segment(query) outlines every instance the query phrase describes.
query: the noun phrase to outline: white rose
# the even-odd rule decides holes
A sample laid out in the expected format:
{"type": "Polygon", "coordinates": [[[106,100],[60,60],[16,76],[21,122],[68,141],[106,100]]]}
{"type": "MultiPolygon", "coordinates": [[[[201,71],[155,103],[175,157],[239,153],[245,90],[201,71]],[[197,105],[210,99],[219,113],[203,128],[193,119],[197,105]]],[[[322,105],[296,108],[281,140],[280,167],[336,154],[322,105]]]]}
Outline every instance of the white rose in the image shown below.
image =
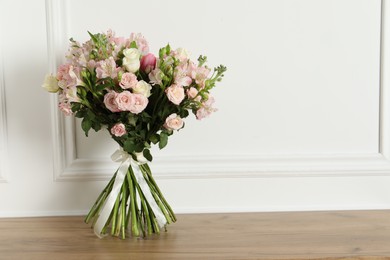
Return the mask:
{"type": "Polygon", "coordinates": [[[57,78],[51,74],[50,75],[46,75],[44,82],[42,86],[45,90],[49,92],[54,93],[58,92],[59,89],[58,82],[57,78]]]}
{"type": "Polygon", "coordinates": [[[122,65],[126,68],[127,71],[134,73],[138,71],[140,67],[140,59],[141,53],[138,49],[134,48],[128,48],[130,49],[125,49],[123,52],[124,56],[125,56],[122,61],[122,65]]]}
{"type": "Polygon", "coordinates": [[[145,96],[145,97],[149,97],[151,94],[151,89],[152,89],[151,85],[146,82],[142,80],[138,82],[135,87],[132,88],[133,92],[134,93],[141,94],[145,96]]]}

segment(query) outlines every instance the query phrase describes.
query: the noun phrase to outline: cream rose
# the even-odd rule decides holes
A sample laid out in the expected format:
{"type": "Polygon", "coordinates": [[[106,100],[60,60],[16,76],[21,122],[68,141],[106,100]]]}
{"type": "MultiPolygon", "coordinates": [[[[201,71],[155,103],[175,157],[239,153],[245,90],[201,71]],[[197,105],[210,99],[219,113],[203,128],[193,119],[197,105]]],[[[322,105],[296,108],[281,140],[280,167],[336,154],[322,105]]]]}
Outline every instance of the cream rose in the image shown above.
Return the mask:
{"type": "Polygon", "coordinates": [[[140,67],[140,59],[141,53],[138,49],[134,48],[128,48],[130,49],[125,49],[123,52],[124,57],[122,61],[122,65],[125,67],[127,71],[134,73],[138,71],[140,67]]]}
{"type": "Polygon", "coordinates": [[[59,89],[58,82],[57,78],[51,74],[47,75],[46,76],[44,82],[42,86],[46,91],[53,93],[57,93],[59,89]]]}
{"type": "Polygon", "coordinates": [[[172,85],[166,89],[166,93],[168,98],[173,104],[178,105],[182,102],[185,97],[184,87],[174,84],[172,85]]]}
{"type": "Polygon", "coordinates": [[[149,97],[151,94],[151,89],[152,89],[151,85],[146,82],[142,80],[138,82],[135,87],[131,88],[133,89],[133,93],[141,94],[145,96],[145,97],[149,97]]]}
{"type": "Polygon", "coordinates": [[[181,118],[180,116],[179,116],[175,113],[172,114],[166,118],[165,122],[164,127],[169,130],[178,130],[184,127],[184,122],[181,118]]]}

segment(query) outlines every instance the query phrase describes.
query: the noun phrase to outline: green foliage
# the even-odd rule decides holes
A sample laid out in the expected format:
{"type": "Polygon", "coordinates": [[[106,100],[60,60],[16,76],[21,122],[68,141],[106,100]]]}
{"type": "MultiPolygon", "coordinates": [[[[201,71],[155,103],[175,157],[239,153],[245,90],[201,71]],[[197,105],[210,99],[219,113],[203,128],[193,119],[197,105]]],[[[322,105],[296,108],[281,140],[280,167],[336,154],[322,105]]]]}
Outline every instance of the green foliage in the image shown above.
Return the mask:
{"type": "Polygon", "coordinates": [[[166,132],[162,131],[160,135],[159,148],[162,149],[167,145],[168,141],[168,134],[166,132]]]}
{"type": "Polygon", "coordinates": [[[152,155],[151,154],[149,149],[144,149],[143,151],[143,155],[148,161],[152,161],[153,159],[152,155]]]}

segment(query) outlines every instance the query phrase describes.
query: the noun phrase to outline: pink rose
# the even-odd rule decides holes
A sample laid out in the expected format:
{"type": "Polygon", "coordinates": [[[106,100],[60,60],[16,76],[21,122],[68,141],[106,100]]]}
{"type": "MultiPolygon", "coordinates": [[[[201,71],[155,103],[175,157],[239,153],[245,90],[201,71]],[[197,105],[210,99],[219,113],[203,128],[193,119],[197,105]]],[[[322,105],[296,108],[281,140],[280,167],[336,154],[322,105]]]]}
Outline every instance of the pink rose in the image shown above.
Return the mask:
{"type": "Polygon", "coordinates": [[[170,130],[178,130],[184,127],[184,122],[181,118],[180,116],[179,116],[175,113],[174,113],[172,114],[166,118],[165,123],[163,126],[167,129],[170,130]]]}
{"type": "Polygon", "coordinates": [[[156,64],[156,58],[152,53],[148,53],[148,54],[142,57],[140,63],[140,69],[144,71],[145,73],[149,73],[150,72],[155,68],[156,64]]]}
{"type": "Polygon", "coordinates": [[[143,111],[146,107],[148,103],[148,100],[144,95],[140,94],[132,94],[131,98],[132,98],[131,102],[129,105],[128,110],[131,112],[135,114],[138,114],[143,111]]]}
{"type": "Polygon", "coordinates": [[[183,87],[176,84],[172,84],[171,86],[166,89],[166,93],[168,98],[173,104],[178,105],[182,102],[185,97],[184,87],[183,89],[183,87]]]}
{"type": "Polygon", "coordinates": [[[133,100],[132,93],[128,91],[124,91],[116,95],[115,102],[117,106],[120,111],[129,111],[131,106],[132,106],[133,100]]]}
{"type": "Polygon", "coordinates": [[[119,84],[120,85],[122,89],[126,89],[133,88],[137,85],[138,81],[136,75],[132,73],[127,72],[122,75],[121,80],[119,84]]]}
{"type": "Polygon", "coordinates": [[[122,123],[118,123],[116,124],[111,128],[110,132],[117,137],[118,137],[122,136],[127,133],[126,128],[125,130],[125,125],[122,123]]]}
{"type": "Polygon", "coordinates": [[[111,91],[106,94],[105,93],[104,99],[104,103],[107,109],[111,111],[112,112],[118,112],[122,111],[118,108],[116,101],[115,101],[118,94],[116,92],[112,91],[111,91]]]}

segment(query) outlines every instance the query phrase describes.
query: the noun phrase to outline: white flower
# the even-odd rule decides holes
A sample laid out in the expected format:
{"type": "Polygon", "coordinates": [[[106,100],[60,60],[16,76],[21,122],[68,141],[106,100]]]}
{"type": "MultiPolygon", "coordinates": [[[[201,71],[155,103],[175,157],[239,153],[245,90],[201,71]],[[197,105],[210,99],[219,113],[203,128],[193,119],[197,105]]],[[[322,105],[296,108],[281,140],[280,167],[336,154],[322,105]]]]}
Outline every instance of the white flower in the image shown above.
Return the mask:
{"type": "Polygon", "coordinates": [[[44,82],[42,86],[45,90],[49,92],[54,93],[58,92],[59,89],[58,82],[57,78],[51,74],[50,75],[46,75],[44,82]]]}
{"type": "Polygon", "coordinates": [[[146,82],[142,80],[138,82],[135,87],[132,88],[133,92],[134,93],[141,94],[145,96],[145,97],[149,97],[151,94],[151,89],[152,89],[151,85],[146,82]]]}
{"type": "Polygon", "coordinates": [[[124,56],[125,56],[122,61],[122,65],[126,68],[127,71],[134,73],[138,71],[140,67],[140,59],[141,53],[138,49],[134,48],[128,48],[130,49],[125,49],[123,52],[124,56]]]}

